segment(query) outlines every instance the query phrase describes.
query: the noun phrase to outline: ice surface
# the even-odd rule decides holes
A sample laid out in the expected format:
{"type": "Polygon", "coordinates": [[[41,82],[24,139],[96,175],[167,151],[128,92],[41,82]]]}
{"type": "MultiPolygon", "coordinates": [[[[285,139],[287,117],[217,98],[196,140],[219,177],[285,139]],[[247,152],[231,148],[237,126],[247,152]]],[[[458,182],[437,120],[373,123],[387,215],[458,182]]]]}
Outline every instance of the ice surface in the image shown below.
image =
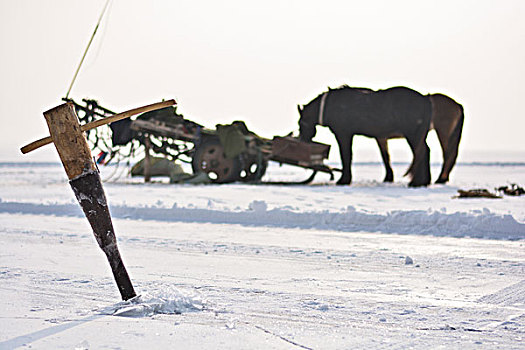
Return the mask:
{"type": "MultiPolygon", "coordinates": [[[[364,348],[491,348],[521,349],[525,332],[525,233],[525,197],[505,197],[501,199],[454,199],[458,189],[487,188],[513,183],[525,184],[525,164],[459,164],[454,170],[450,184],[416,189],[408,188],[406,179],[399,178],[395,184],[382,184],[383,168],[378,164],[355,165],[353,186],[337,187],[322,175],[310,186],[228,185],[170,185],[165,181],[145,185],[138,179],[124,177],[104,185],[122,256],[140,299],[121,303],[108,265],[73,194],[60,164],[0,164],[0,349],[27,348],[51,349],[126,348],[174,348],[197,349],[235,348],[274,349],[305,348],[315,349],[364,348]]],[[[300,180],[308,176],[304,170],[270,165],[266,181],[300,180]]],[[[104,177],[115,169],[101,168],[104,177]]],[[[401,174],[405,165],[396,168],[401,174]]]]}

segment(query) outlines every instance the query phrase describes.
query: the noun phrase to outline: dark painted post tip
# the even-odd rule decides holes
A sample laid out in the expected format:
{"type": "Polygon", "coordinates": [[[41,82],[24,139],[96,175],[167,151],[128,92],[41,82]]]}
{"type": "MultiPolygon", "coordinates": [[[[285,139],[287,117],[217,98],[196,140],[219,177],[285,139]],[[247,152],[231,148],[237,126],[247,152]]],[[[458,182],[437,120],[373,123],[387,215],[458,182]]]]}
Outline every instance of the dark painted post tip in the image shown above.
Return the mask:
{"type": "Polygon", "coordinates": [[[104,252],[110,264],[114,277],[123,300],[128,300],[136,296],[134,289],[119,252],[110,214],[100,177],[98,171],[90,171],[70,180],[70,184],[80,205],[92,228],[95,237],[100,247],[104,252]]]}

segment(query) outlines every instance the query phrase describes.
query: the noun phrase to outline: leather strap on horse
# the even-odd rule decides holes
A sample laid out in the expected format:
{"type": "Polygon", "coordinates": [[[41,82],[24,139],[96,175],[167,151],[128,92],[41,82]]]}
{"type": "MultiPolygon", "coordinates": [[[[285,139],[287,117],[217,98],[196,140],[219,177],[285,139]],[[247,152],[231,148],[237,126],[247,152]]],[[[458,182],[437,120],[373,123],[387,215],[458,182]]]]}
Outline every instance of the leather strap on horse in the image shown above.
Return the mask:
{"type": "Polygon", "coordinates": [[[323,126],[324,120],[324,116],[325,102],[328,95],[328,92],[325,92],[322,97],[320,103],[319,113],[318,124],[322,126],[323,126]]]}

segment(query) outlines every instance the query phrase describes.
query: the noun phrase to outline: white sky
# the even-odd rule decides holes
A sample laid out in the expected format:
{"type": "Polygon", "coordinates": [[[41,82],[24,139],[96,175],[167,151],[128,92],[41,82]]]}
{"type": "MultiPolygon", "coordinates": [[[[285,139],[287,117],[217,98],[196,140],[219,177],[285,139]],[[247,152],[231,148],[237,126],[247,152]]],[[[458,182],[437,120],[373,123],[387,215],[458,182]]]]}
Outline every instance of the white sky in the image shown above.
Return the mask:
{"type": "MultiPolygon", "coordinates": [[[[180,110],[188,118],[209,127],[239,119],[245,120],[249,128],[262,136],[284,135],[297,128],[297,104],[305,104],[327,88],[345,84],[379,89],[399,85],[411,87],[424,94],[438,92],[447,94],[465,106],[466,118],[459,160],[472,161],[471,155],[483,150],[512,151],[525,162],[525,120],[522,106],[525,96],[525,0],[359,1],[295,1],[289,0],[245,1],[157,1],[113,0],[70,96],[79,101],[84,97],[96,98],[104,107],[120,111],[159,101],[164,98],[176,98],[180,110]]],[[[56,0],[50,1],[0,0],[0,115],[3,133],[0,139],[0,160],[59,160],[51,146],[22,157],[18,149],[25,144],[48,134],[42,112],[61,103],[106,0],[56,0]]],[[[359,137],[354,143],[355,160],[380,160],[374,141],[359,137]]],[[[394,161],[409,161],[409,148],[403,140],[390,143],[394,161]]],[[[440,153],[434,132],[429,137],[433,160],[439,161],[440,153]]],[[[317,135],[319,141],[335,144],[333,136],[325,129],[317,135]]],[[[338,150],[334,147],[331,158],[338,160],[338,150]]]]}

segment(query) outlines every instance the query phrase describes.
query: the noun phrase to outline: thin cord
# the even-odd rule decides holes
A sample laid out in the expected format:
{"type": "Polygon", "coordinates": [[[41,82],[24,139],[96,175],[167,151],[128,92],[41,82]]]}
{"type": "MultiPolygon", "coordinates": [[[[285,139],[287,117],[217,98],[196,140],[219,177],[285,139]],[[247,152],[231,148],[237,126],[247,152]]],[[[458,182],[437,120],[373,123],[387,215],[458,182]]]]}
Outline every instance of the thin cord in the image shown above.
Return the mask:
{"type": "Polygon", "coordinates": [[[96,63],[98,57],[99,57],[102,50],[102,48],[104,44],[104,39],[108,31],[108,26],[109,28],[108,22],[111,15],[114,3],[114,1],[109,4],[107,9],[104,15],[104,18],[100,25],[101,25],[101,33],[96,35],[100,36],[99,37],[98,43],[94,49],[93,48],[94,52],[91,54],[93,55],[91,61],[86,63],[88,67],[96,63]]]}
{"type": "Polygon", "coordinates": [[[93,33],[86,48],[78,67],[75,73],[72,81],[66,94],[65,99],[67,99],[71,90],[76,79],[80,69],[86,56],[88,51],[97,31],[102,19],[105,12],[111,0],[107,0],[105,5],[100,16],[93,33]]]}

